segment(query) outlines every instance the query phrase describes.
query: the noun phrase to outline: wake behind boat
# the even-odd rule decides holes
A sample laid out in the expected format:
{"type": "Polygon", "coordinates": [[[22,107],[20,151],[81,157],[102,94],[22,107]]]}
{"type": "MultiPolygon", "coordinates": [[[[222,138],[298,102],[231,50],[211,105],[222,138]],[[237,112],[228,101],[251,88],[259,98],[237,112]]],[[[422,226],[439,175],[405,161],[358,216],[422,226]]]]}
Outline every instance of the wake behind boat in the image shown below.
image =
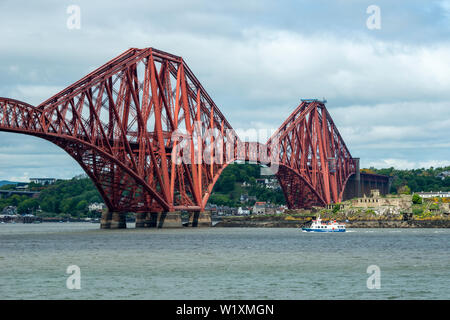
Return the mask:
{"type": "Polygon", "coordinates": [[[312,220],[312,224],[308,227],[302,227],[302,230],[308,232],[344,232],[346,231],[346,227],[344,224],[340,224],[336,222],[336,220],[327,223],[323,223],[320,217],[320,215],[316,220],[312,220]]]}

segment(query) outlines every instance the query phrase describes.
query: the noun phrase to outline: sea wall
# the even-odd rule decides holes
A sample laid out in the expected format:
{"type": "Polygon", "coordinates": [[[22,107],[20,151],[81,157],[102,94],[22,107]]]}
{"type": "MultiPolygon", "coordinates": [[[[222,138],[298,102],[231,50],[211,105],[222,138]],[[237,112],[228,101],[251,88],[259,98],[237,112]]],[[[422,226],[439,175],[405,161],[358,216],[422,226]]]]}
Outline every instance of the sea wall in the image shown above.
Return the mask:
{"type": "Polygon", "coordinates": [[[405,221],[397,220],[363,220],[357,221],[357,220],[346,222],[347,228],[450,228],[450,219],[444,220],[409,220],[405,221]]]}

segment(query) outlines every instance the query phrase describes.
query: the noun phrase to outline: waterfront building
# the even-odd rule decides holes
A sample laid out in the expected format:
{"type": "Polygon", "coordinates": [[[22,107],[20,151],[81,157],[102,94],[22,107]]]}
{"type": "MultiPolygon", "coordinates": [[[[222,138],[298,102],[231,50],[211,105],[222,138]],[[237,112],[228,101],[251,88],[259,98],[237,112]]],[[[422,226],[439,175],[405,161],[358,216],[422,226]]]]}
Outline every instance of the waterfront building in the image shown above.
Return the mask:
{"type": "Polygon", "coordinates": [[[265,214],[266,212],[266,202],[256,202],[254,206],[253,207],[252,214],[265,214]]]}
{"type": "Polygon", "coordinates": [[[105,204],[103,203],[92,203],[88,206],[88,210],[91,211],[101,211],[106,208],[105,204]]]}
{"type": "Polygon", "coordinates": [[[431,191],[432,192],[417,192],[418,195],[423,198],[450,198],[450,192],[446,192],[440,191],[435,192],[431,191]]]}
{"type": "Polygon", "coordinates": [[[249,209],[245,207],[243,208],[244,207],[239,207],[237,213],[239,215],[248,215],[250,214],[250,210],[249,209]]]}
{"type": "Polygon", "coordinates": [[[3,208],[2,213],[3,215],[7,215],[9,216],[18,214],[17,213],[17,207],[15,206],[7,206],[3,208]]]}

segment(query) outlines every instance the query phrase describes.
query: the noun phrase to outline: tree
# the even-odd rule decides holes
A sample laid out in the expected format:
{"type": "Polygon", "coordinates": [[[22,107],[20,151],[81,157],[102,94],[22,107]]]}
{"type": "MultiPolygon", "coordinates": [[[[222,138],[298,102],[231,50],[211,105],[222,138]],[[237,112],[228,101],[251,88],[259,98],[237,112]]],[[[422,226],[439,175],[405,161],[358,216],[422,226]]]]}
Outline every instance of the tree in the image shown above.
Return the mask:
{"type": "Polygon", "coordinates": [[[411,194],[411,189],[407,186],[409,185],[404,185],[400,187],[399,187],[397,192],[399,193],[397,194],[411,194]]]}
{"type": "Polygon", "coordinates": [[[422,199],[419,195],[415,193],[412,197],[412,202],[415,204],[422,204],[422,199]]]}
{"type": "Polygon", "coordinates": [[[221,192],[225,192],[224,193],[232,191],[234,189],[234,185],[236,181],[236,177],[234,175],[230,174],[225,174],[224,177],[218,180],[215,187],[215,191],[221,192]]]}
{"type": "Polygon", "coordinates": [[[83,200],[79,202],[76,207],[76,210],[81,212],[85,212],[88,206],[88,202],[85,200],[83,200]]]}
{"type": "Polygon", "coordinates": [[[31,198],[22,202],[18,205],[17,210],[19,214],[25,214],[30,213],[38,208],[39,208],[39,203],[37,199],[31,198]]]}
{"type": "Polygon", "coordinates": [[[46,212],[58,213],[56,201],[55,199],[47,197],[41,200],[41,209],[46,212]]]}
{"type": "MultiPolygon", "coordinates": [[[[14,206],[18,206],[23,200],[20,195],[15,194],[13,195],[7,199],[7,202],[10,204],[8,205],[14,206]]],[[[26,198],[28,198],[27,196],[26,198]]]]}

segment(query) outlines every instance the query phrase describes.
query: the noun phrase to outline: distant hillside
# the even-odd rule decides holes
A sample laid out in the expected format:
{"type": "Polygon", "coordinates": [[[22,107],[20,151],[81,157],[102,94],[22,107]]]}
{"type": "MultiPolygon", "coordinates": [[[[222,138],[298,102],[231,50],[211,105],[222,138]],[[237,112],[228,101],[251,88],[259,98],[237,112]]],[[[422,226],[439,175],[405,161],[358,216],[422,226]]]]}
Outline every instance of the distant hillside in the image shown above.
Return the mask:
{"type": "MultiPolygon", "coordinates": [[[[284,196],[282,190],[275,190],[267,189],[256,183],[256,179],[260,178],[260,165],[240,164],[230,164],[223,172],[217,182],[209,199],[209,204],[226,205],[234,207],[241,205],[239,198],[242,193],[247,194],[250,196],[256,196],[258,201],[268,201],[278,204],[285,204],[284,196]],[[249,186],[245,188],[241,186],[244,181],[249,186]]],[[[377,169],[373,167],[361,169],[362,172],[385,175],[392,177],[391,193],[407,193],[425,191],[450,191],[450,166],[445,167],[413,169],[409,170],[402,170],[391,168],[377,169]]]]}
{"type": "Polygon", "coordinates": [[[14,182],[5,180],[1,180],[0,183],[0,187],[4,185],[7,185],[16,184],[19,182],[14,182]]]}
{"type": "MultiPolygon", "coordinates": [[[[58,180],[55,184],[48,186],[37,185],[29,183],[30,190],[41,192],[38,199],[32,199],[27,196],[15,195],[11,197],[0,199],[0,213],[6,206],[16,206],[19,213],[35,212],[39,208],[43,210],[37,214],[44,216],[60,216],[64,215],[76,217],[85,217],[93,215],[99,215],[99,213],[92,213],[88,211],[88,205],[95,202],[103,202],[99,193],[90,179],[83,177],[75,177],[70,180],[58,180]]],[[[258,201],[269,201],[275,204],[285,204],[283,192],[279,189],[269,189],[258,183],[257,179],[262,178],[260,174],[260,166],[248,164],[230,164],[222,173],[215,186],[208,202],[212,204],[234,207],[241,206],[240,195],[245,194],[254,198],[258,201]]],[[[407,193],[425,191],[450,191],[450,167],[404,170],[400,170],[392,168],[378,169],[372,167],[361,169],[362,172],[373,173],[391,176],[392,180],[391,193],[407,193]]],[[[2,180],[0,184],[1,188],[8,184],[17,184],[18,182],[2,180]]],[[[251,200],[246,205],[252,205],[255,200],[251,200]]],[[[263,178],[272,178],[267,175],[263,178]]]]}
{"type": "Polygon", "coordinates": [[[99,193],[90,179],[86,178],[74,178],[70,180],[57,180],[54,184],[47,186],[42,186],[29,183],[30,190],[40,191],[39,199],[31,198],[25,195],[14,195],[8,198],[0,199],[0,213],[6,206],[15,206],[20,214],[35,212],[40,208],[42,211],[37,215],[46,216],[51,216],[70,215],[74,217],[86,217],[96,213],[88,213],[88,205],[95,202],[99,203],[103,201],[99,193]]]}
{"type": "Polygon", "coordinates": [[[427,169],[424,168],[407,170],[402,170],[391,168],[378,169],[371,167],[367,169],[361,169],[362,172],[373,173],[390,176],[393,177],[390,193],[402,193],[401,189],[405,190],[408,192],[418,192],[425,191],[423,192],[438,191],[450,191],[450,176],[446,176],[450,171],[450,166],[446,167],[435,168],[431,167],[427,169]]]}
{"type": "MultiPolygon", "coordinates": [[[[257,183],[255,180],[261,178],[260,171],[260,165],[246,164],[235,164],[237,163],[228,165],[224,170],[214,187],[213,192],[210,197],[208,202],[211,204],[222,205],[233,207],[237,207],[241,206],[240,198],[241,194],[245,194],[256,197],[257,201],[269,201],[274,204],[285,204],[285,199],[282,190],[271,190],[257,183]],[[241,186],[244,181],[248,185],[245,187],[241,186]]],[[[255,201],[249,201],[247,205],[253,205],[255,201]]],[[[270,176],[262,176],[265,178],[273,178],[270,176]]]]}

